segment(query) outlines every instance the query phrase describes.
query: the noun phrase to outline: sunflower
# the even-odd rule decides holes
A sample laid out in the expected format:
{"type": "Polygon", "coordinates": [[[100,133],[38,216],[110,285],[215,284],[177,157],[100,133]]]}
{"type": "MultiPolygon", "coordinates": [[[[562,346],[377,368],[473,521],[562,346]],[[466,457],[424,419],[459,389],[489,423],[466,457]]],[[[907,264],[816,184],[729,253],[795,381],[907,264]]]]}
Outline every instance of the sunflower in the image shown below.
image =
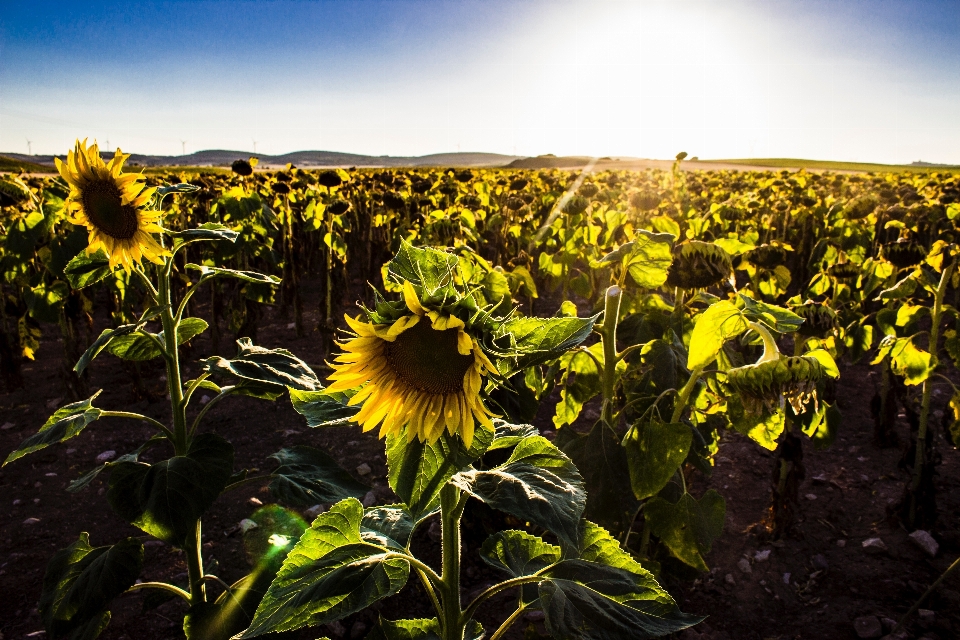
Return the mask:
{"type": "Polygon", "coordinates": [[[465,323],[455,316],[424,308],[413,286],[405,281],[402,291],[407,312],[390,324],[376,324],[346,317],[347,322],[357,336],[339,345],[345,351],[335,358],[328,391],[345,391],[361,387],[348,403],[364,405],[354,419],[366,432],[380,425],[380,436],[399,434],[405,427],[407,440],[436,441],[445,429],[451,435],[459,434],[468,448],[472,443],[476,421],[488,429],[493,429],[491,414],[480,399],[483,374],[496,374],[497,370],[468,332],[465,323]]]}
{"type": "Polygon", "coordinates": [[[69,152],[65,163],[56,158],[57,169],[72,189],[66,203],[70,222],[88,227],[89,233],[87,253],[92,254],[101,248],[108,254],[110,267],[121,265],[129,272],[134,263],[140,264],[142,256],[158,264],[168,252],[159,245],[150,234],[163,232],[158,223],[160,211],[148,211],[141,208],[154,196],[155,188],[145,188],[140,174],[122,173],[122,166],[128,157],[118,149],[108,164],[101,158],[97,143],[88,147],[78,140],[74,151],[69,152]]]}

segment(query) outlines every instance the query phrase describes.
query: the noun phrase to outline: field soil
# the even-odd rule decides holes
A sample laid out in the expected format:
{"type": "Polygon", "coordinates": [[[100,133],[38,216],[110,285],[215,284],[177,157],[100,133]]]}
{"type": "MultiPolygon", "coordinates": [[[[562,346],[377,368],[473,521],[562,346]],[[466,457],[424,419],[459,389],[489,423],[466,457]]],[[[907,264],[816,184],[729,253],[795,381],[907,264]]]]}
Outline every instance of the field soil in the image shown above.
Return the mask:
{"type": "MultiPolygon", "coordinates": [[[[709,616],[704,623],[679,635],[683,640],[856,639],[855,619],[875,615],[883,634],[960,553],[960,454],[945,442],[939,420],[935,420],[937,449],[943,457],[937,480],[940,518],[930,532],[940,545],[935,558],[922,551],[888,513],[900,497],[907,474],[897,466],[903,453],[900,448],[878,449],[873,445],[870,403],[879,382],[865,365],[843,367],[837,397],[844,421],[834,446],[818,452],[805,440],[798,523],[790,538],[766,541],[757,527],[769,510],[773,455],[737,433],[724,433],[711,479],[692,472],[695,495],[712,486],[728,500],[725,530],[706,559],[712,569],[708,574],[664,575],[663,582],[685,611],[709,616]],[[885,549],[873,552],[862,545],[867,539],[880,538],[885,549]]],[[[112,513],[105,499],[106,473],[77,495],[65,492],[68,483],[98,464],[97,457],[111,450],[118,456],[132,451],[153,432],[141,422],[104,418],[75,439],[27,456],[0,471],[0,640],[45,637],[37,608],[46,562],[54,552],[74,542],[81,531],[89,532],[94,547],[143,534],[112,513]]],[[[387,484],[382,441],[353,427],[309,430],[286,398],[274,403],[240,397],[222,403],[208,415],[205,429],[230,439],[236,448],[235,468],[270,470],[269,455],[284,447],[303,444],[325,449],[356,477],[369,483],[379,505],[396,500],[387,484]],[[355,470],[365,463],[371,472],[361,475],[355,470]]],[[[36,360],[23,366],[24,387],[0,395],[0,453],[4,456],[43,424],[53,410],[70,402],[61,383],[62,347],[56,327],[48,327],[36,360]]],[[[218,500],[204,521],[204,557],[212,572],[231,583],[249,570],[238,523],[271,500],[265,486],[249,484],[218,500]]],[[[103,353],[90,368],[90,390],[104,389],[96,405],[108,409],[127,409],[165,421],[169,414],[163,368],[158,360],[139,367],[144,389],[137,391],[133,367],[103,353]]],[[[144,591],[122,596],[112,606],[113,620],[102,637],[109,640],[157,640],[182,637],[183,604],[172,600],[143,613],[144,591]]],[[[327,354],[317,325],[315,283],[304,281],[306,335],[300,339],[275,307],[265,309],[256,344],[288,348],[320,371],[327,354]]],[[[432,616],[420,584],[413,580],[397,595],[340,623],[292,634],[298,639],[363,637],[379,614],[390,619],[432,616]]],[[[960,577],[953,576],[925,603],[923,616],[914,616],[904,637],[946,640],[960,636],[960,577]]],[[[471,597],[499,578],[481,562],[476,552],[484,536],[479,523],[489,516],[471,505],[465,518],[464,597],[471,597]]],[[[157,541],[146,542],[143,580],[184,580],[187,571],[181,551],[157,541]]],[[[198,359],[212,355],[208,331],[185,349],[186,379],[199,374],[198,359]]],[[[413,549],[430,563],[440,565],[436,531],[425,525],[417,533],[413,549]]],[[[479,617],[490,633],[512,609],[512,595],[508,594],[481,609],[479,617]]],[[[513,628],[509,638],[535,637],[543,624],[532,615],[513,628]]],[[[546,401],[534,423],[552,438],[552,403],[546,401]]],[[[152,463],[171,455],[158,447],[141,458],[152,463]]],[[[948,397],[945,389],[935,391],[935,410],[942,411],[948,397]]],[[[908,440],[909,426],[903,417],[897,431],[902,443],[908,440]]],[[[235,350],[223,340],[222,355],[231,356],[235,350]]],[[[96,334],[106,325],[106,317],[97,317],[96,334]]],[[[208,310],[201,306],[199,316],[210,319],[208,310]]]]}

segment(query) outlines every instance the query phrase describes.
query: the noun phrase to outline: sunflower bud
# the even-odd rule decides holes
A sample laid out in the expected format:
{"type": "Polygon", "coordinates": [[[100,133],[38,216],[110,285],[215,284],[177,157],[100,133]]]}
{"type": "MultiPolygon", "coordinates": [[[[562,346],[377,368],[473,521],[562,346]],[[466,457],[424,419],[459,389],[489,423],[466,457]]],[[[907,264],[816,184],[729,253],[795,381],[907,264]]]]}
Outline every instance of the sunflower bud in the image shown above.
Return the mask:
{"type": "Polygon", "coordinates": [[[797,333],[803,336],[822,338],[829,334],[834,329],[836,322],[836,314],[831,308],[824,304],[820,303],[807,302],[792,309],[797,315],[804,319],[803,324],[798,328],[797,333]]]}
{"type": "Polygon", "coordinates": [[[909,241],[899,240],[899,241],[883,245],[881,251],[882,257],[895,266],[900,269],[918,265],[926,256],[926,252],[922,245],[914,241],[909,241]]]}
{"type": "Polygon", "coordinates": [[[670,267],[667,275],[666,284],[671,287],[678,287],[684,289],[697,289],[709,287],[732,277],[732,263],[729,254],[722,248],[712,243],[693,240],[688,240],[673,247],[673,262],[670,267]]]}
{"type": "Polygon", "coordinates": [[[780,246],[764,244],[757,247],[747,252],[743,257],[750,263],[758,267],[766,269],[772,269],[784,263],[786,259],[786,250],[780,246]]]}
{"type": "Polygon", "coordinates": [[[758,414],[766,410],[772,412],[781,407],[784,401],[789,403],[797,415],[801,414],[812,399],[817,404],[816,383],[825,376],[822,365],[815,358],[802,356],[784,356],[779,354],[776,358],[728,370],[727,375],[728,384],[741,399],[745,408],[749,413],[758,414]]]}

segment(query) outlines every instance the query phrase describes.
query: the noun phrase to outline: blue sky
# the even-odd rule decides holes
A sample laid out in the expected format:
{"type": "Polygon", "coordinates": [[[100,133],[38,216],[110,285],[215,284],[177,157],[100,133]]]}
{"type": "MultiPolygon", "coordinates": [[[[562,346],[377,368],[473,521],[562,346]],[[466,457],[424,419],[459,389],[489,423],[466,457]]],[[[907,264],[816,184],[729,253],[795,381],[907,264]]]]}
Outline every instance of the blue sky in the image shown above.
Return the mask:
{"type": "Polygon", "coordinates": [[[380,155],[414,155],[461,150],[526,155],[612,155],[669,158],[682,149],[702,158],[794,157],[887,162],[960,162],[960,0],[371,0],[295,2],[33,2],[6,3],[0,22],[0,150],[23,152],[62,153],[80,136],[141,153],[176,154],[215,147],[274,154],[303,149],[321,149],[380,155]]]}

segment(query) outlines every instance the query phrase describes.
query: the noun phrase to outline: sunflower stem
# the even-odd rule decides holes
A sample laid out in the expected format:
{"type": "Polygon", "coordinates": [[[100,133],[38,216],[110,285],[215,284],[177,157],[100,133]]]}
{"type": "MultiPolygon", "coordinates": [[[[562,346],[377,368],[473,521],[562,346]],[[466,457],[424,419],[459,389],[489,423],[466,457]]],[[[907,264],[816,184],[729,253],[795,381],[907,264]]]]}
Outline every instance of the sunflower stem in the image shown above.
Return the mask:
{"type": "Polygon", "coordinates": [[[464,505],[460,500],[460,490],[455,486],[448,483],[440,491],[442,538],[442,570],[441,579],[443,584],[442,599],[443,610],[441,614],[442,640],[463,640],[465,623],[461,623],[460,574],[460,556],[461,552],[460,523],[464,505]]]}
{"type": "Polygon", "coordinates": [[[609,427],[614,427],[614,420],[613,413],[618,357],[616,346],[616,335],[619,313],[623,291],[619,286],[613,285],[606,290],[603,323],[599,330],[603,349],[602,386],[603,401],[601,413],[601,418],[609,427]]]}
{"type": "MultiPolygon", "coordinates": [[[[161,315],[165,343],[168,393],[171,405],[175,453],[179,456],[186,455],[189,449],[189,436],[187,429],[178,348],[178,334],[179,319],[174,315],[171,291],[171,273],[173,265],[173,256],[166,258],[160,272],[159,285],[160,303],[163,308],[161,315]]],[[[190,599],[191,606],[205,602],[205,588],[201,549],[201,524],[199,519],[195,522],[193,535],[188,535],[184,548],[188,571],[190,599]]]]}

